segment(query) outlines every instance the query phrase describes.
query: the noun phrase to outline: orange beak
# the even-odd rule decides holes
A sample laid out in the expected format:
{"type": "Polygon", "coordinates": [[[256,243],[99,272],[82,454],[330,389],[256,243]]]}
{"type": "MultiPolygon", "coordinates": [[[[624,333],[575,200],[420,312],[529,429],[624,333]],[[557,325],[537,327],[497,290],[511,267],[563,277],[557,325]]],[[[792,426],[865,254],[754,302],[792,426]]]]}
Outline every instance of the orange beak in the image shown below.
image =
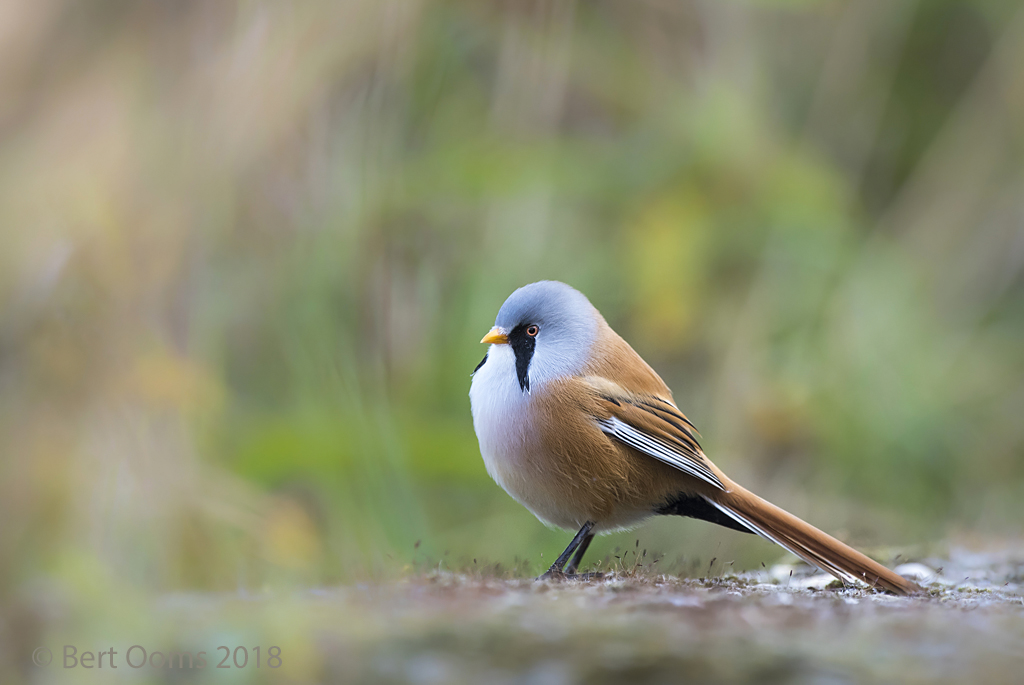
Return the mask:
{"type": "Polygon", "coordinates": [[[482,338],[481,343],[494,344],[508,344],[509,342],[507,335],[503,330],[496,326],[493,328],[482,338]]]}

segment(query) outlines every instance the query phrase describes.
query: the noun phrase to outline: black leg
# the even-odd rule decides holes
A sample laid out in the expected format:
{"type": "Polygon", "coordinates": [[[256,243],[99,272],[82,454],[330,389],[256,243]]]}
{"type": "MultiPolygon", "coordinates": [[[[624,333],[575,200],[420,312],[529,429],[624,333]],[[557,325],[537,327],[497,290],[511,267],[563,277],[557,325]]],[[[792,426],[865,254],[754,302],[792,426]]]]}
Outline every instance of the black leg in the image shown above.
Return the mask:
{"type": "Polygon", "coordinates": [[[594,527],[595,523],[591,521],[587,521],[582,527],[567,547],[547,571],[541,578],[559,577],[564,575],[563,569],[573,553],[583,542],[590,534],[590,530],[594,527]]]}
{"type": "Polygon", "coordinates": [[[590,533],[582,540],[578,547],[572,560],[565,569],[565,574],[575,574],[577,571],[588,548],[594,538],[594,534],[590,533]]]}

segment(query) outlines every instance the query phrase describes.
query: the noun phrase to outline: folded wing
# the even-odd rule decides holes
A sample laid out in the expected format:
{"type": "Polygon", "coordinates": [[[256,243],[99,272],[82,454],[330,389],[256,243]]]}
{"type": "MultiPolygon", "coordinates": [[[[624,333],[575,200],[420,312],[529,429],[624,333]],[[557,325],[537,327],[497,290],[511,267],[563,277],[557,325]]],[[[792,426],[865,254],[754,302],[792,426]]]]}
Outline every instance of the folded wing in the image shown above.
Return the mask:
{"type": "Polygon", "coordinates": [[[590,377],[585,379],[598,399],[598,411],[594,417],[603,432],[620,443],[671,466],[714,487],[702,494],[687,494],[682,502],[671,503],[662,513],[682,514],[755,533],[783,547],[810,564],[830,573],[845,583],[862,583],[900,594],[913,594],[921,591],[918,586],[841,542],[750,492],[725,477],[705,456],[697,439],[697,431],[685,416],[670,402],[656,395],[638,395],[625,392],[620,386],[604,378],[590,377]],[[719,513],[712,515],[711,507],[719,513]]]}
{"type": "Polygon", "coordinates": [[[720,490],[724,490],[723,484],[703,453],[696,436],[697,431],[685,416],[671,403],[654,395],[638,396],[625,393],[616,385],[603,380],[591,383],[598,395],[603,415],[596,417],[599,426],[603,432],[623,444],[667,464],[720,490]]]}

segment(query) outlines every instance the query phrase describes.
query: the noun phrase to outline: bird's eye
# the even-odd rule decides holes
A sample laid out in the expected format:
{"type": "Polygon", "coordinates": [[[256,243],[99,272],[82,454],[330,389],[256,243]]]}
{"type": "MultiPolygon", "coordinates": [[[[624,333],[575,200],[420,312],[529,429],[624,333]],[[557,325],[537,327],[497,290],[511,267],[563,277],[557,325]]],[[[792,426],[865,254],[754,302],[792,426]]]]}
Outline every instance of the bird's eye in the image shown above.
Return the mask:
{"type": "Polygon", "coordinates": [[[539,327],[536,325],[530,325],[526,330],[526,334],[531,337],[536,337],[539,332],[539,327]]]}

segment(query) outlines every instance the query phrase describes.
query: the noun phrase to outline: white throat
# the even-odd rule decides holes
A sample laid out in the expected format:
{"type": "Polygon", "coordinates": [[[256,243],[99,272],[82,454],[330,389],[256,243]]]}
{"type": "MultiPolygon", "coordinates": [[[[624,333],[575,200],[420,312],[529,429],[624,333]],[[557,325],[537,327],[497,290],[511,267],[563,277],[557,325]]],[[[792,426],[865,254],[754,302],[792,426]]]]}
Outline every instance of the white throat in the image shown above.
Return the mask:
{"type": "Polygon", "coordinates": [[[489,475],[507,491],[511,488],[505,482],[510,478],[514,478],[518,461],[530,450],[532,439],[531,423],[528,408],[531,394],[539,389],[535,383],[528,392],[521,388],[516,374],[514,353],[509,345],[491,345],[485,362],[473,376],[469,395],[475,431],[479,440],[481,452],[489,475]]]}

